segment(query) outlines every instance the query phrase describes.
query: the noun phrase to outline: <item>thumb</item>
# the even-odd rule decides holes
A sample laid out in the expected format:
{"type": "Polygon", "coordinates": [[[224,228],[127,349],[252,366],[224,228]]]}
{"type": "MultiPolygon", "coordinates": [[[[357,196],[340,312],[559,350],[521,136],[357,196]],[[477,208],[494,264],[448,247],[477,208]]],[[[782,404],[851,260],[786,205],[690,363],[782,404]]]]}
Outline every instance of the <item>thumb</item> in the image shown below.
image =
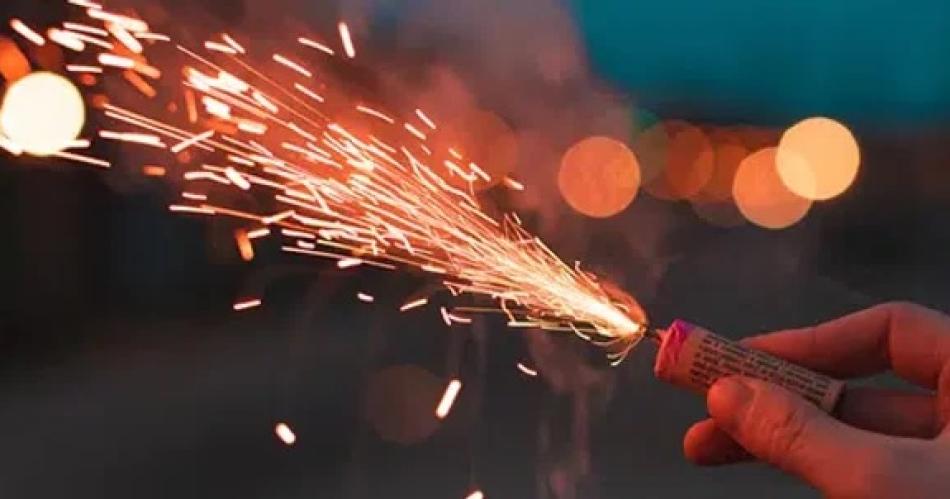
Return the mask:
{"type": "Polygon", "coordinates": [[[824,492],[832,490],[862,465],[861,460],[879,456],[887,445],[884,438],[846,425],[834,419],[804,399],[778,386],[754,379],[736,376],[719,379],[710,389],[707,400],[708,410],[718,426],[749,452],[759,458],[781,469],[797,475],[824,492]]]}

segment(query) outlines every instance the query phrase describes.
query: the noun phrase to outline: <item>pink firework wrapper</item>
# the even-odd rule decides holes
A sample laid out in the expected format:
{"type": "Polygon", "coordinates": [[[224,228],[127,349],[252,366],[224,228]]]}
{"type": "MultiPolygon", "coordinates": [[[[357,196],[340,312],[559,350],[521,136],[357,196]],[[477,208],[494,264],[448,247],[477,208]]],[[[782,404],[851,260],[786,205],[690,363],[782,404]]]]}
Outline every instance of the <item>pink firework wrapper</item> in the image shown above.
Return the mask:
{"type": "Polygon", "coordinates": [[[739,375],[756,378],[776,384],[796,393],[828,412],[832,412],[841,396],[845,385],[842,381],[817,373],[759,351],[752,350],[685,321],[677,320],[662,335],[662,340],[654,368],[656,376],[662,380],[704,395],[709,387],[719,378],[730,375],[739,375]]]}

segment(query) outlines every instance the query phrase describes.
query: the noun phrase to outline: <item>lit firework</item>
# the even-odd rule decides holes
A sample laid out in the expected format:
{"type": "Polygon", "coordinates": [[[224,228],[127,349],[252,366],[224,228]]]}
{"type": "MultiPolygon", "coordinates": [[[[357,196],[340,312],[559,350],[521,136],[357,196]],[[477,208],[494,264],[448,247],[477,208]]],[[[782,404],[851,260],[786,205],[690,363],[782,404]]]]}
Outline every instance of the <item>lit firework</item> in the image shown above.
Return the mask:
{"type": "MultiPolygon", "coordinates": [[[[85,0],[67,0],[85,12],[85,19],[49,29],[46,36],[17,20],[11,26],[33,44],[56,43],[75,53],[67,71],[76,75],[118,75],[136,91],[132,104],[118,105],[125,92],[118,91],[94,103],[115,127],[97,131],[97,138],[167,151],[182,167],[148,166],[142,171],[154,176],[180,176],[186,185],[180,202],[170,205],[171,212],[239,219],[247,225],[235,235],[243,259],[253,259],[254,238],[279,237],[283,252],[336,260],[339,268],[367,266],[385,269],[412,268],[438,277],[452,295],[469,294],[492,298],[498,306],[441,310],[447,324],[469,322],[466,313],[495,310],[507,315],[509,326],[573,332],[590,341],[610,345],[613,360],[620,360],[646,332],[645,318],[637,305],[578,266],[566,265],[542,241],[524,229],[517,215],[488,216],[478,201],[477,188],[497,184],[488,172],[459,152],[458,146],[434,140],[440,126],[421,109],[397,112],[371,105],[329,85],[325,75],[304,62],[311,58],[355,58],[356,50],[347,24],[339,23],[339,48],[301,36],[293,46],[266,55],[224,33],[196,48],[180,45],[167,35],[152,32],[147,22],[130,15],[110,12],[85,0]],[[154,111],[159,88],[172,100],[166,114],[154,111]],[[182,78],[169,86],[163,78],[182,78]],[[164,52],[154,63],[150,54],[164,52]]],[[[61,150],[59,157],[106,167],[104,160],[61,150]]],[[[506,177],[499,182],[513,191],[524,188],[517,180],[506,177]]],[[[426,305],[422,297],[402,305],[402,312],[426,305]]],[[[251,299],[235,304],[237,311],[259,305],[261,300],[251,299]]]]}

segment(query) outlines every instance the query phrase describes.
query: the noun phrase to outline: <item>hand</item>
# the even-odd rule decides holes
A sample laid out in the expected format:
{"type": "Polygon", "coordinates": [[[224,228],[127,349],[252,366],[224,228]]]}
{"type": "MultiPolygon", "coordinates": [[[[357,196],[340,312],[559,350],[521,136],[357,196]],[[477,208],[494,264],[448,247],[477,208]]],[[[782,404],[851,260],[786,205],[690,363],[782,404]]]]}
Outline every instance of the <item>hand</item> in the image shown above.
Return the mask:
{"type": "Polygon", "coordinates": [[[693,425],[684,437],[684,452],[691,461],[703,465],[727,464],[755,457],[801,478],[830,498],[950,498],[950,317],[913,304],[896,303],[877,306],[815,327],[778,332],[747,339],[743,344],[838,378],[859,377],[892,369],[899,377],[927,389],[918,392],[848,387],[833,418],[803,399],[773,384],[742,377],[727,377],[716,382],[708,392],[707,403],[711,418],[693,425]]]}

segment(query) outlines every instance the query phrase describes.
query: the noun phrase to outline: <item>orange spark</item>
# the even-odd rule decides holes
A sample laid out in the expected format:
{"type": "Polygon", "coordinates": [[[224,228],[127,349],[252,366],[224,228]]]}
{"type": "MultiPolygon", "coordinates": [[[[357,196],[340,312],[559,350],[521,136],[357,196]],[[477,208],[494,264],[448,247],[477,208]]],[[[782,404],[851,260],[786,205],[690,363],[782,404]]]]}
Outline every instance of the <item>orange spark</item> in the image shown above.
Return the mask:
{"type": "Polygon", "coordinates": [[[462,383],[457,379],[453,379],[447,386],[445,391],[435,411],[436,418],[444,419],[449,413],[462,387],[462,383]]]}
{"type": "Polygon", "coordinates": [[[255,255],[254,248],[246,230],[240,229],[235,231],[235,239],[241,258],[245,261],[252,261],[255,255]]]}
{"type": "Polygon", "coordinates": [[[166,170],[163,166],[150,165],[146,165],[142,167],[142,173],[147,176],[161,177],[166,175],[166,170]]]}
{"type": "Polygon", "coordinates": [[[484,499],[484,495],[482,491],[478,490],[474,491],[465,498],[466,499],[484,499]]]}
{"type": "Polygon", "coordinates": [[[360,293],[357,293],[357,298],[361,301],[367,303],[371,303],[375,301],[375,298],[371,295],[362,292],[358,292],[360,293]]]}

